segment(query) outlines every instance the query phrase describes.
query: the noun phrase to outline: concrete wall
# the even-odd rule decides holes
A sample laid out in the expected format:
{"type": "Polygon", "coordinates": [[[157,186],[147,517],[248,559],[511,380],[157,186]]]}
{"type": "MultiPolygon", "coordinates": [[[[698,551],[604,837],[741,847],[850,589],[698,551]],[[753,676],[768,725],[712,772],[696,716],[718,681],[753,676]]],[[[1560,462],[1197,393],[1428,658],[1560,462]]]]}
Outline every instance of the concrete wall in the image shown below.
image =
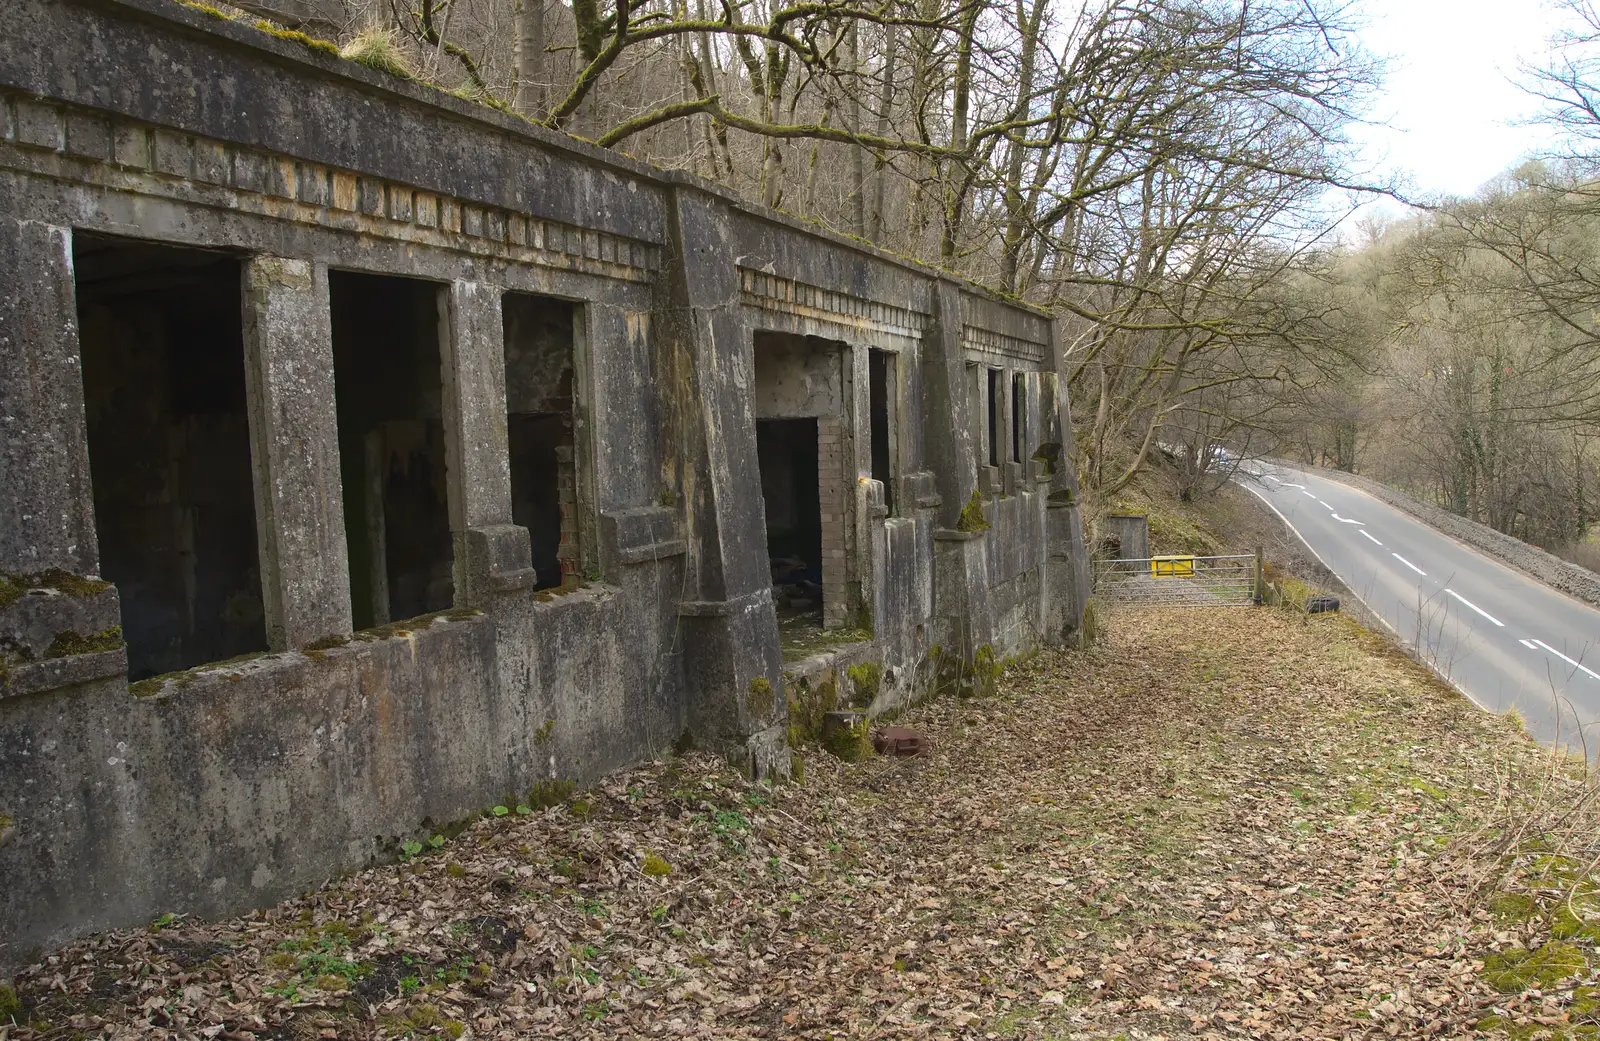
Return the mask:
{"type": "Polygon", "coordinates": [[[11,15],[31,29],[0,51],[0,629],[0,972],[63,938],[181,910],[216,916],[275,901],[333,873],[387,855],[395,841],[560,778],[583,782],[687,738],[761,774],[787,770],[785,703],[748,697],[758,677],[780,692],[796,672],[875,660],[885,667],[873,711],[886,712],[942,685],[965,691],[988,663],[1075,639],[1088,580],[1073,478],[1048,459],[1071,435],[1060,379],[1059,331],[1047,318],[936,273],[745,205],[711,184],[644,166],[461,101],[164,0],[21,0],[11,15]],[[120,591],[99,579],[101,563],[80,359],[74,241],[92,233],[223,251],[237,257],[263,653],[129,684],[120,591]],[[330,271],[400,275],[436,286],[440,391],[454,595],[452,609],[355,633],[336,403],[330,271]],[[763,332],[819,337],[838,344],[838,371],[811,391],[834,415],[840,598],[872,633],[809,664],[785,664],[774,610],[756,463],[755,417],[789,393],[755,387],[755,343],[763,332]],[[513,522],[502,294],[535,293],[572,304],[571,445],[562,444],[560,589],[540,590],[530,531],[513,522]],[[972,437],[969,365],[1005,371],[1005,431],[1016,409],[1026,448],[990,468],[972,437]],[[868,348],[895,354],[893,516],[870,464],[868,348]]]}

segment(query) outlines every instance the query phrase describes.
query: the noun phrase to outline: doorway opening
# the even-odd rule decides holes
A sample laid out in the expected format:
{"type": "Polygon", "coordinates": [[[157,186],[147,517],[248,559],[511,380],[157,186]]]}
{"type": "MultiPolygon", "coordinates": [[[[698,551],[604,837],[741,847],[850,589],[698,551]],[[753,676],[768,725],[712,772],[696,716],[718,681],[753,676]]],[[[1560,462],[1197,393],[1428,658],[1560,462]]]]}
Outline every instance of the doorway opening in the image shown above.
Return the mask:
{"type": "Polygon", "coordinates": [[[823,603],[823,536],[818,477],[818,423],[814,417],[758,420],[756,426],[761,489],[766,511],[766,539],[775,596],[780,614],[820,614],[823,603]]]}

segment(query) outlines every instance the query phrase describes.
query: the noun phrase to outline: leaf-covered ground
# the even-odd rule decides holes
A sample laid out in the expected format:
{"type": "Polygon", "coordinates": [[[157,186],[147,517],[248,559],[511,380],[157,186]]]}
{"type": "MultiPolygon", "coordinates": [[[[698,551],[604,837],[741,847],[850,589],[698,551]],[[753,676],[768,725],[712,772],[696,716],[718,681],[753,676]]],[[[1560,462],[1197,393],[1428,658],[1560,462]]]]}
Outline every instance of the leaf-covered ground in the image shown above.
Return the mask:
{"type": "Polygon", "coordinates": [[[1531,834],[1507,834],[1519,805],[1537,816],[1583,789],[1503,720],[1482,714],[1348,620],[1259,609],[1113,615],[1103,644],[1087,653],[1044,655],[1009,671],[998,698],[926,704],[900,720],[934,736],[930,756],[845,765],[808,753],[804,784],[754,787],[708,758],[684,758],[622,773],[554,808],[484,820],[408,863],[376,868],[274,909],[220,923],[175,920],[78,943],[18,979],[21,1009],[8,1037],[149,1037],[1228,1038],[1467,1037],[1479,1023],[1525,1037],[1566,1036],[1586,1010],[1593,938],[1580,870],[1548,852],[1525,854],[1531,834]]]}

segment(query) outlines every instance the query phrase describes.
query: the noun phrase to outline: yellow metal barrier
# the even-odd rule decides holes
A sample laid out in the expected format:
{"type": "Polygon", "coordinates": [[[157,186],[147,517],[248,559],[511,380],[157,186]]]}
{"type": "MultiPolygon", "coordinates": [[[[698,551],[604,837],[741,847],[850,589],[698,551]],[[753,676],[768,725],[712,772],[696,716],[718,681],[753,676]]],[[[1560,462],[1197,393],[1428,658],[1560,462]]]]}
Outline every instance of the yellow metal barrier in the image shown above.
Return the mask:
{"type": "Polygon", "coordinates": [[[1167,555],[1150,558],[1151,574],[1155,577],[1193,577],[1195,573],[1195,560],[1193,556],[1183,555],[1167,555]]]}

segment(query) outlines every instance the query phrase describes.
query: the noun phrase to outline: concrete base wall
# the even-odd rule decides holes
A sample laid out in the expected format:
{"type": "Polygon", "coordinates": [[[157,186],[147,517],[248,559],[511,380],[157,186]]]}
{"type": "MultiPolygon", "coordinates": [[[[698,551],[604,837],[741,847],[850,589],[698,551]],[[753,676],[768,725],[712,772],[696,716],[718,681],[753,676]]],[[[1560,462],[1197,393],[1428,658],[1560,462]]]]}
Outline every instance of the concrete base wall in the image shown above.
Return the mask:
{"type": "Polygon", "coordinates": [[[393,856],[398,841],[471,815],[503,800],[523,800],[536,783],[555,777],[583,782],[668,747],[682,730],[684,697],[674,643],[675,620],[653,588],[681,581],[681,566],[671,563],[630,569],[622,586],[597,585],[554,598],[522,593],[484,613],[440,618],[403,632],[319,651],[281,653],[189,673],[136,697],[120,677],[0,702],[0,788],[13,823],[0,850],[0,932],[6,962],[86,931],[139,923],[169,910],[216,916],[279,901],[342,871],[393,856]]]}
{"type": "MultiPolygon", "coordinates": [[[[396,845],[556,780],[583,783],[687,739],[763,776],[787,771],[785,673],[827,674],[880,716],[936,691],[983,693],[1003,659],[1072,641],[1082,616],[1088,570],[1067,470],[1043,477],[1034,450],[1071,444],[1071,419],[1058,395],[1061,331],[1046,316],[935,272],[744,203],[717,186],[646,166],[475,105],[167,0],[22,0],[13,18],[30,29],[0,51],[0,839],[0,973],[60,940],[173,912],[224,915],[263,905],[392,854],[396,845]],[[265,653],[132,684],[121,626],[160,629],[135,597],[102,580],[89,445],[80,349],[74,244],[99,237],[189,246],[239,257],[249,463],[230,476],[251,482],[265,653]],[[454,606],[418,619],[352,633],[353,562],[340,443],[337,342],[330,295],[350,271],[432,284],[433,318],[407,331],[437,344],[442,373],[425,413],[441,432],[454,606]],[[753,400],[757,339],[775,333],[826,340],[839,368],[828,407],[838,498],[829,502],[828,625],[870,628],[871,637],[804,663],[784,663],[767,555],[753,400]],[[561,310],[559,487],[559,544],[515,519],[504,327],[506,293],[537,294],[561,310]],[[1029,459],[979,471],[968,370],[999,370],[1001,428],[1015,409],[1029,459]],[[874,408],[892,415],[891,473],[873,475],[874,408]],[[869,349],[893,354],[893,384],[870,396],[869,349]],[[850,665],[877,666],[873,691],[855,691],[850,665]]],[[[139,494],[142,479],[131,471],[101,478],[139,494]]]]}

